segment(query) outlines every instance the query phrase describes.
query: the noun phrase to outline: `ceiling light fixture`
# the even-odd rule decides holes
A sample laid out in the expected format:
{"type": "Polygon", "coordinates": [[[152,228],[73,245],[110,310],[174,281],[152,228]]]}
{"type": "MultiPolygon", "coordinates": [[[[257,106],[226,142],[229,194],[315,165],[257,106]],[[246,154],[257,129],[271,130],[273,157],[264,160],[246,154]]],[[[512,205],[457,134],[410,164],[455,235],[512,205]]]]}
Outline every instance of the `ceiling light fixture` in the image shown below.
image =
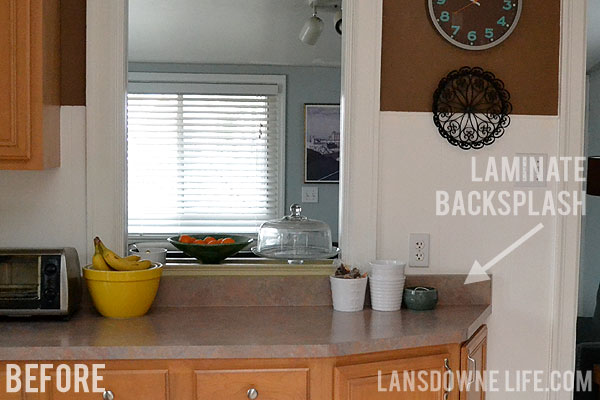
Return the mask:
{"type": "Polygon", "coordinates": [[[335,12],[333,20],[335,29],[338,34],[341,35],[342,35],[342,11],[343,10],[339,9],[335,12]]]}
{"type": "Polygon", "coordinates": [[[322,32],[324,25],[323,21],[317,16],[317,7],[313,5],[313,14],[305,23],[301,30],[299,37],[301,41],[305,44],[310,45],[315,45],[319,38],[322,32]]]}

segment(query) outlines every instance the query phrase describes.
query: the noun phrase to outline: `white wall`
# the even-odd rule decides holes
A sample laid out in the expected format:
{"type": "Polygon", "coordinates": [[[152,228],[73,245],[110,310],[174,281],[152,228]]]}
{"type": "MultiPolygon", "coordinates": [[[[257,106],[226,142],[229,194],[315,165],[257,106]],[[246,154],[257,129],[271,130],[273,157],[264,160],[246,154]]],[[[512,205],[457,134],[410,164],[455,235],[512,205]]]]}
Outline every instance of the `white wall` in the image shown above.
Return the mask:
{"type": "Polygon", "coordinates": [[[86,245],[88,241],[86,234],[86,205],[85,118],[85,107],[61,107],[61,168],[42,171],[0,171],[0,247],[40,247],[45,246],[76,247],[82,263],[86,261],[86,245]]]}
{"type": "Polygon", "coordinates": [[[334,29],[333,12],[326,9],[318,10],[318,16],[324,21],[324,29],[316,45],[312,46],[303,44],[299,39],[301,28],[312,13],[307,0],[254,0],[250,1],[228,0],[129,0],[129,61],[210,64],[241,64],[319,66],[340,66],[341,37],[334,29]]]}
{"type": "MultiPolygon", "coordinates": [[[[493,268],[493,313],[488,322],[489,327],[488,368],[502,371],[519,369],[548,370],[549,360],[551,317],[551,293],[554,256],[554,217],[485,217],[435,216],[435,190],[512,190],[515,184],[471,183],[471,156],[476,155],[480,172],[486,166],[488,156],[513,156],[517,153],[538,153],[557,154],[559,117],[511,116],[511,124],[504,136],[490,147],[477,151],[464,151],[450,145],[437,132],[430,113],[382,112],[380,141],[378,235],[378,257],[408,259],[408,233],[427,232],[431,234],[430,269],[411,268],[408,273],[468,273],[475,259],[484,264],[540,222],[544,222],[544,229],[493,268]]],[[[510,398],[532,400],[545,398],[545,393],[513,393],[510,398]]],[[[506,399],[506,393],[489,393],[487,399],[492,400],[506,399]]],[[[534,188],[537,196],[547,188],[534,188]]]]}
{"type": "Polygon", "coordinates": [[[588,13],[587,18],[588,22],[587,27],[587,66],[588,70],[600,62],[600,1],[596,0],[587,0],[587,7],[588,13]]]}

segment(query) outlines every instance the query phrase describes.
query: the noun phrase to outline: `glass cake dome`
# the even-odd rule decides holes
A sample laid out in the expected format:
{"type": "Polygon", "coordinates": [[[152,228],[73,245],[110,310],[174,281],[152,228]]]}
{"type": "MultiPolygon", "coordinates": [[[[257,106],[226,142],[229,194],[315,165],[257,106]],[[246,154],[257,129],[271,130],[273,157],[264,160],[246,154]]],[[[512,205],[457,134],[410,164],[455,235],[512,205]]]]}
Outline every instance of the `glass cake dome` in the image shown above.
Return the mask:
{"type": "Polygon", "coordinates": [[[325,222],[311,219],[301,215],[301,206],[293,203],[290,207],[290,214],[280,219],[265,222],[261,225],[258,236],[257,246],[252,248],[253,253],[261,257],[276,259],[284,259],[291,263],[300,263],[304,260],[310,260],[331,258],[339,253],[339,249],[332,246],[331,229],[325,222]]]}

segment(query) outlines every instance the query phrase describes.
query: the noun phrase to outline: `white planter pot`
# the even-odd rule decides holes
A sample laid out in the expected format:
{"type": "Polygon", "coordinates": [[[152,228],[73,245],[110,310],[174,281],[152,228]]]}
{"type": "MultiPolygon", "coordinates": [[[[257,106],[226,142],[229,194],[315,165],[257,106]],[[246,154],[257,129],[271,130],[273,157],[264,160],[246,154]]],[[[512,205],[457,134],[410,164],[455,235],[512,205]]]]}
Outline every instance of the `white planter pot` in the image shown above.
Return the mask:
{"type": "Polygon", "coordinates": [[[372,278],[385,279],[389,279],[394,280],[404,278],[405,272],[406,263],[402,261],[396,260],[377,260],[369,263],[370,269],[369,277],[372,278]]]}
{"type": "Polygon", "coordinates": [[[352,312],[359,311],[363,309],[368,278],[351,279],[337,278],[331,275],[330,280],[334,311],[352,312]]]}
{"type": "Polygon", "coordinates": [[[370,280],[371,305],[373,310],[380,311],[398,311],[401,307],[405,282],[404,278],[397,280],[388,280],[372,278],[370,280]]]}

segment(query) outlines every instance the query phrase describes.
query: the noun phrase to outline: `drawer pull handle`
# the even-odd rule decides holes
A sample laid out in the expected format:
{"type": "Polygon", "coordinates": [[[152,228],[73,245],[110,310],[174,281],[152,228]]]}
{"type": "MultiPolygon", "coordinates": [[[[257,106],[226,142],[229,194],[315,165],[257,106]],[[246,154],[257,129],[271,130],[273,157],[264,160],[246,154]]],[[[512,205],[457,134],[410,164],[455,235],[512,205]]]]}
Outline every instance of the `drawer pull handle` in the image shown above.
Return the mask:
{"type": "Polygon", "coordinates": [[[114,396],[113,392],[109,390],[105,390],[103,393],[102,398],[104,400],[114,400],[114,396]]]}
{"type": "Polygon", "coordinates": [[[452,392],[454,382],[453,381],[453,372],[450,366],[449,365],[449,361],[446,357],[446,359],[444,359],[444,367],[446,371],[447,376],[449,376],[450,381],[450,385],[446,391],[445,389],[443,396],[443,400],[448,400],[451,390],[452,392]]]}
{"type": "Polygon", "coordinates": [[[252,388],[247,391],[247,395],[248,399],[253,400],[257,399],[259,394],[258,395],[258,391],[254,388],[252,388]]]}
{"type": "Polygon", "coordinates": [[[470,389],[471,385],[476,382],[477,366],[477,361],[473,358],[470,356],[468,356],[468,362],[473,364],[473,368],[469,370],[470,374],[469,379],[467,383],[467,389],[470,389]]]}

